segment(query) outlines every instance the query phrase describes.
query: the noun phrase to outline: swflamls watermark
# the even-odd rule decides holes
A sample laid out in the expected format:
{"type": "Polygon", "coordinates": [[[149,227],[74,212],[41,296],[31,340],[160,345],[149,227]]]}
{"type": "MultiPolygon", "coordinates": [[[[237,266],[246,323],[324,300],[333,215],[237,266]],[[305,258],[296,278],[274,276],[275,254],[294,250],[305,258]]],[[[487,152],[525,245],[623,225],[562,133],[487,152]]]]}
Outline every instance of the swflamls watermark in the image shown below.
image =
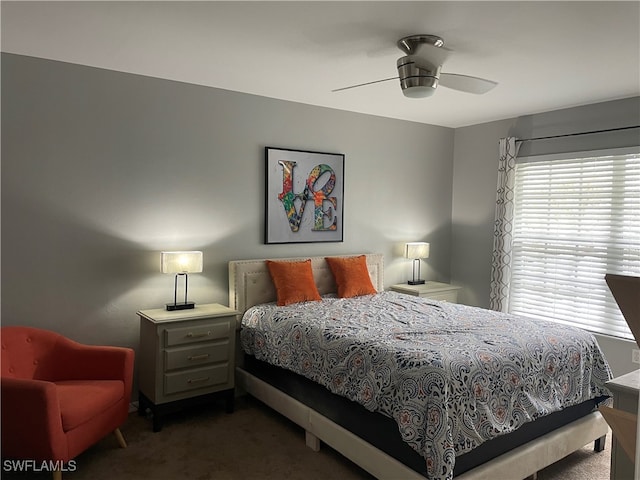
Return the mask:
{"type": "Polygon", "coordinates": [[[73,472],[77,470],[77,465],[74,459],[68,462],[48,460],[42,460],[44,461],[30,459],[22,460],[13,460],[8,459],[3,460],[2,467],[3,471],[8,472],[53,472],[58,470],[62,472],[73,472]]]}

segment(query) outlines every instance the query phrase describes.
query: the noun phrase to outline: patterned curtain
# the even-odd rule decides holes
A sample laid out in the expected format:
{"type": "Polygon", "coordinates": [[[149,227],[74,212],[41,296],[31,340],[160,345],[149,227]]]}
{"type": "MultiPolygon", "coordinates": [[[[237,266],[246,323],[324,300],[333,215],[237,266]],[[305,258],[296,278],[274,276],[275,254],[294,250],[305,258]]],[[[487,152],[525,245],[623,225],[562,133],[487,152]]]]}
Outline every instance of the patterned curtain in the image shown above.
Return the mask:
{"type": "Polygon", "coordinates": [[[515,137],[501,138],[499,144],[499,154],[498,177],[494,233],[492,268],[491,277],[490,308],[497,311],[506,312],[508,307],[509,293],[509,288],[511,272],[512,225],[513,221],[515,161],[519,147],[515,137]]]}

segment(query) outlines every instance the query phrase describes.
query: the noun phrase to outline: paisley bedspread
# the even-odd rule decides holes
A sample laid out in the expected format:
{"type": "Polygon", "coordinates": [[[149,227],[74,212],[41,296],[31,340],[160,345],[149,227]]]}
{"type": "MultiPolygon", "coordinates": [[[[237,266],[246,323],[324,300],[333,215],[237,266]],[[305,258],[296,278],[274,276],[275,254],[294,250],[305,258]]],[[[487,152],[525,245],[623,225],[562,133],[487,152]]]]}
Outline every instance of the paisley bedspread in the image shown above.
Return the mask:
{"type": "Polygon", "coordinates": [[[593,336],[586,331],[559,324],[528,319],[498,312],[390,292],[382,292],[374,295],[345,299],[326,297],[321,301],[278,307],[270,303],[253,307],[244,314],[241,338],[243,350],[259,359],[295,372],[319,383],[334,393],[358,402],[368,409],[396,419],[403,440],[425,457],[428,478],[435,479],[452,479],[456,455],[467,452],[487,440],[512,431],[527,422],[594,397],[611,395],[603,384],[611,378],[610,369],[593,336]]]}

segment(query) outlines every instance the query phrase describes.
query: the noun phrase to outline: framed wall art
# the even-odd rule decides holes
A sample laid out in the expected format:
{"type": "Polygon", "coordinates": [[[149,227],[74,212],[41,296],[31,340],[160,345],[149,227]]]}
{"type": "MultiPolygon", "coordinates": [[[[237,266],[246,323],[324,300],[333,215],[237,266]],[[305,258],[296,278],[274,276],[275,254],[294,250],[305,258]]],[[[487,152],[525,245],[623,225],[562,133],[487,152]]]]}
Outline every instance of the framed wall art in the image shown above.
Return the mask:
{"type": "Polygon", "coordinates": [[[283,243],[343,242],[344,166],[344,154],[338,154],[265,147],[266,180],[265,219],[265,244],[283,243]]]}

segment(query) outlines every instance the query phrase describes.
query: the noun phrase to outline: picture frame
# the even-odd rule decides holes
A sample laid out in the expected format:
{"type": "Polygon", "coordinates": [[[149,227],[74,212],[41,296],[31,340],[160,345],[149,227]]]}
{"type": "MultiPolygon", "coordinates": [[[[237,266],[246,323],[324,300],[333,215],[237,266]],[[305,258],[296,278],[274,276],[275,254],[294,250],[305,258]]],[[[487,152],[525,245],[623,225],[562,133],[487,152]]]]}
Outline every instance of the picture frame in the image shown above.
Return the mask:
{"type": "Polygon", "coordinates": [[[265,147],[265,217],[264,240],[265,244],[331,242],[343,242],[344,216],[344,154],[296,150],[284,148],[265,147]]]}

